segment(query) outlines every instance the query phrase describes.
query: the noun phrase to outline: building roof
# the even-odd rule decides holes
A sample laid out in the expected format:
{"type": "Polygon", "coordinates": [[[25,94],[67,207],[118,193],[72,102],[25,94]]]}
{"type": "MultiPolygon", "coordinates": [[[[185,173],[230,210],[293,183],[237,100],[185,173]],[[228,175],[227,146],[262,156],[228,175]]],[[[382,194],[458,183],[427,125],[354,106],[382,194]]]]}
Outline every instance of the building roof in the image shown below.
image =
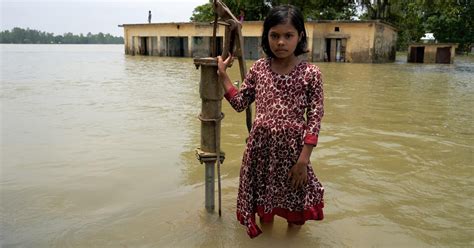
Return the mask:
{"type": "MultiPolygon", "coordinates": [[[[398,31],[398,28],[392,24],[388,22],[380,20],[314,20],[310,21],[306,21],[306,23],[378,23],[387,25],[394,29],[396,31],[398,31]]],[[[203,25],[211,25],[211,23],[209,22],[168,22],[166,23],[145,23],[125,24],[121,24],[117,26],[120,27],[133,26],[160,25],[168,25],[172,24],[177,25],[188,25],[192,24],[203,25]]],[[[260,24],[264,22],[262,21],[244,21],[244,23],[255,24],[260,24]]]]}
{"type": "Polygon", "coordinates": [[[456,48],[458,47],[458,43],[412,43],[408,45],[410,46],[419,47],[424,46],[428,47],[429,46],[454,46],[456,48]]]}

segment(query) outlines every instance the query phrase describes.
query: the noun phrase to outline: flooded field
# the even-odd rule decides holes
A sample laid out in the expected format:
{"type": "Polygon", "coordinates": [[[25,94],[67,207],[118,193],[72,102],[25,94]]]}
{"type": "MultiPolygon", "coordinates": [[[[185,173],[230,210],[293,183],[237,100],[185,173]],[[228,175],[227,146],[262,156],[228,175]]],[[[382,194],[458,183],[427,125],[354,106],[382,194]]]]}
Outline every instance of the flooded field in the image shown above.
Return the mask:
{"type": "MultiPolygon", "coordinates": [[[[253,240],[249,239],[244,228],[236,221],[235,210],[240,163],[246,137],[245,114],[234,112],[227,102],[223,102],[222,149],[227,155],[222,167],[223,185],[223,217],[207,213],[204,207],[204,167],[196,160],[194,149],[199,146],[200,123],[197,118],[201,105],[198,91],[199,75],[190,58],[177,58],[125,56],[122,45],[1,45],[1,106],[1,154],[0,203],[1,217],[0,244],[4,247],[310,247],[474,247],[474,162],[474,57],[457,57],[452,65],[407,64],[401,55],[394,64],[350,64],[320,63],[325,85],[325,111],[319,145],[311,155],[315,171],[325,187],[325,219],[321,222],[308,222],[301,229],[287,228],[286,221],[276,217],[273,224],[263,226],[264,234],[253,240]]],[[[238,79],[237,65],[230,69],[232,79],[238,79]]]]}

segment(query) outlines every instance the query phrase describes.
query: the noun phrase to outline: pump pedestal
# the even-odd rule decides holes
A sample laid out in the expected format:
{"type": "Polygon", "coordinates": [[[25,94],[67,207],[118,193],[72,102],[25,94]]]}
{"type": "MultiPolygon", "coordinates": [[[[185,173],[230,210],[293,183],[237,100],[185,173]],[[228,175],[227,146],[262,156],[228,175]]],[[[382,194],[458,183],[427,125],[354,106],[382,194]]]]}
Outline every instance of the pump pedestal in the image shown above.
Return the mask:
{"type": "Polygon", "coordinates": [[[224,90],[218,78],[217,71],[218,70],[216,58],[198,58],[193,60],[196,67],[201,69],[201,75],[199,87],[200,96],[202,100],[201,114],[197,117],[201,120],[201,137],[200,148],[196,149],[196,156],[200,162],[205,164],[205,206],[208,211],[212,211],[215,209],[214,198],[215,166],[216,161],[218,166],[223,162],[225,157],[223,152],[220,151],[220,131],[221,123],[220,123],[224,116],[221,110],[221,105],[224,94],[224,90]]]}

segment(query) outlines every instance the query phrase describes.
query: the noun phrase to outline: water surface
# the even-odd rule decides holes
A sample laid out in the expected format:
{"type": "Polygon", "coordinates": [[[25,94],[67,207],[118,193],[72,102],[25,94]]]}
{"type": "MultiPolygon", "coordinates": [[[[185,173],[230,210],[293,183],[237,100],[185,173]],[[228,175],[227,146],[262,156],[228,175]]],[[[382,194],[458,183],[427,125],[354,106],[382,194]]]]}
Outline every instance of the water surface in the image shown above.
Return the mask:
{"type": "MultiPolygon", "coordinates": [[[[227,153],[223,168],[223,217],[207,213],[204,208],[203,166],[196,160],[193,150],[199,146],[200,123],[196,117],[200,111],[198,85],[200,76],[189,58],[177,58],[125,56],[122,45],[1,45],[1,205],[1,219],[0,244],[5,247],[266,247],[431,247],[474,247],[474,181],[473,177],[474,117],[474,58],[457,56],[453,65],[407,64],[402,56],[391,64],[319,64],[324,76],[326,109],[319,144],[312,155],[313,167],[326,188],[325,221],[309,222],[299,229],[287,228],[286,222],[277,217],[272,225],[263,226],[264,234],[253,240],[248,238],[244,228],[234,219],[240,162],[247,133],[243,113],[235,113],[226,102],[222,105],[226,116],[222,124],[222,149],[227,153]]],[[[239,74],[236,66],[230,69],[231,78],[237,79],[239,74]]]]}

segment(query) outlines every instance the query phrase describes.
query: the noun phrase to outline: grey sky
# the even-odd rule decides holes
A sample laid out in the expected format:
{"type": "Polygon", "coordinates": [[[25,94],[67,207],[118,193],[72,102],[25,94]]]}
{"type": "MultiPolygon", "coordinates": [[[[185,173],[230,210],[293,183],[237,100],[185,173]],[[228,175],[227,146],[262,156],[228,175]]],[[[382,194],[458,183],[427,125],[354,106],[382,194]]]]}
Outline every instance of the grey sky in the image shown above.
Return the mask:
{"type": "Polygon", "coordinates": [[[193,10],[196,6],[201,5],[210,0],[141,0],[137,1],[129,0],[28,0],[0,0],[0,13],[1,18],[0,25],[1,30],[10,30],[14,27],[28,28],[43,31],[55,33],[56,35],[71,32],[75,34],[91,32],[94,34],[100,32],[123,36],[123,29],[118,27],[119,24],[140,23],[147,23],[148,11],[152,10],[152,22],[188,22],[193,10]]]}

